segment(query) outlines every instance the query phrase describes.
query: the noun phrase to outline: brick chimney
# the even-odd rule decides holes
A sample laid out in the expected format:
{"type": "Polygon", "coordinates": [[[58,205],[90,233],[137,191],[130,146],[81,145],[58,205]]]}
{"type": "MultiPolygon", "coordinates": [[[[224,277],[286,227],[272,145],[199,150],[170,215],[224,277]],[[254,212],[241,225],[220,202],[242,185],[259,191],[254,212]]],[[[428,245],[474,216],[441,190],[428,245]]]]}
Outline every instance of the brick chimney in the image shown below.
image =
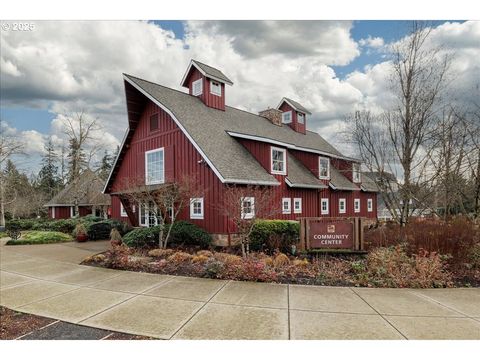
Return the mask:
{"type": "Polygon", "coordinates": [[[282,111],[273,108],[269,108],[267,109],[259,112],[259,116],[261,116],[268,119],[269,120],[274,124],[278,126],[282,126],[282,111]]]}

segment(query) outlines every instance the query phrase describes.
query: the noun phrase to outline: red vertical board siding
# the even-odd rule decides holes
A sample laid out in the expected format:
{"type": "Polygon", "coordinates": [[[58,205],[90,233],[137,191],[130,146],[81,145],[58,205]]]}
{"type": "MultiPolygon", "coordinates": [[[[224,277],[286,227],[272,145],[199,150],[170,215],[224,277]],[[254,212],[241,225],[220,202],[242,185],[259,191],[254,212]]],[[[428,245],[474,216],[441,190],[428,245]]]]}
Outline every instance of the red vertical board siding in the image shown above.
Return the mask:
{"type": "MultiPolygon", "coordinates": [[[[221,214],[217,205],[222,197],[223,185],[214,173],[204,162],[199,163],[202,157],[183,133],[177,126],[170,116],[157,106],[149,101],[144,109],[138,125],[123,159],[112,187],[112,192],[119,192],[127,186],[124,185],[133,182],[145,183],[145,151],[163,147],[166,151],[165,156],[166,162],[173,158],[173,178],[169,169],[172,164],[165,164],[166,176],[167,180],[179,181],[185,176],[193,177],[199,189],[204,190],[204,220],[189,218],[189,209],[185,208],[179,215],[179,219],[187,220],[200,226],[212,233],[227,233],[225,216],[221,214]],[[149,127],[149,117],[156,113],[160,114],[161,130],[150,132],[149,127]],[[172,149],[171,153],[168,149],[172,149]]],[[[121,220],[120,214],[120,202],[114,195],[112,199],[112,216],[121,220]]]]}
{"type": "Polygon", "coordinates": [[[210,107],[221,110],[225,111],[225,84],[221,83],[222,95],[218,96],[210,92],[210,79],[204,76],[196,68],[192,67],[192,69],[188,75],[186,81],[188,85],[190,95],[192,95],[192,83],[199,79],[203,79],[202,84],[202,94],[198,96],[204,104],[210,107]]]}
{"type": "Polygon", "coordinates": [[[299,132],[305,134],[306,132],[306,113],[305,115],[305,119],[304,124],[302,124],[298,123],[297,111],[285,102],[278,108],[283,112],[291,111],[292,113],[292,122],[287,126],[290,126],[294,131],[299,132]]]}

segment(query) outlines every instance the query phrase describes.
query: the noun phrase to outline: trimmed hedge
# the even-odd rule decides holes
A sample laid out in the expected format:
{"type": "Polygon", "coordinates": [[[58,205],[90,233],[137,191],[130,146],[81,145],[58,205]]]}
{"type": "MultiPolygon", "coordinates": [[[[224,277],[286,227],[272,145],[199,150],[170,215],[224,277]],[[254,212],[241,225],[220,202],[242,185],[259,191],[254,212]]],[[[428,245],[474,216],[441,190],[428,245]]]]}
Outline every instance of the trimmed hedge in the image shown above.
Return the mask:
{"type": "Polygon", "coordinates": [[[257,220],[250,235],[250,250],[257,251],[262,251],[273,252],[278,249],[282,252],[290,252],[292,244],[297,244],[299,240],[300,224],[297,222],[282,220],[257,220]]]}
{"type": "MultiPolygon", "coordinates": [[[[199,246],[203,248],[209,247],[212,241],[211,235],[201,228],[191,223],[184,221],[179,221],[174,224],[170,235],[169,244],[184,245],[199,246]]],[[[160,230],[159,225],[154,227],[134,229],[123,237],[123,242],[130,247],[158,247],[158,238],[160,230]]],[[[165,231],[168,231],[170,224],[165,224],[165,231]]]]}
{"type": "Polygon", "coordinates": [[[31,230],[33,231],[28,231],[24,233],[20,239],[16,240],[9,240],[6,245],[19,245],[40,244],[44,244],[64,242],[68,242],[73,240],[72,236],[61,232],[47,231],[35,231],[31,230]]]}

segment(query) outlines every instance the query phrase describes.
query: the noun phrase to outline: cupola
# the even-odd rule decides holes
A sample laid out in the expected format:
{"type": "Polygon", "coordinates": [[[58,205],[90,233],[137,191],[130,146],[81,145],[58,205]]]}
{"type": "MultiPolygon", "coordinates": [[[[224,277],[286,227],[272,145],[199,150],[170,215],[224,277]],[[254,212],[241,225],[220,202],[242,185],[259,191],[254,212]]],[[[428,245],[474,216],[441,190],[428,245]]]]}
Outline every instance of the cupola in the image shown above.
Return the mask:
{"type": "Polygon", "coordinates": [[[232,85],[234,83],[219,70],[203,63],[192,59],[182,80],[181,85],[189,89],[190,95],[198,97],[206,106],[225,111],[225,84],[232,85]]]}
{"type": "Polygon", "coordinates": [[[301,133],[306,134],[306,120],[307,115],[311,115],[311,112],[297,102],[288,98],[284,97],[276,108],[282,112],[282,124],[285,124],[289,126],[295,131],[301,133]]]}

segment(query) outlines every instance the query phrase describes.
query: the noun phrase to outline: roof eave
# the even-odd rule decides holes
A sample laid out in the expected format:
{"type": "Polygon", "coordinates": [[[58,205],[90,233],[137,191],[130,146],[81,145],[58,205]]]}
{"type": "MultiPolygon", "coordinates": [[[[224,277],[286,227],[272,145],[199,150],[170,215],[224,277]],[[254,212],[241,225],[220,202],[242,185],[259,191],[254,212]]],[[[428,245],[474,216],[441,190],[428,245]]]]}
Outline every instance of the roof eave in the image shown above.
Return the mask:
{"type": "Polygon", "coordinates": [[[229,81],[231,80],[221,79],[210,74],[208,74],[196,64],[194,60],[192,59],[184,75],[180,84],[183,87],[188,87],[186,83],[186,79],[188,78],[188,75],[193,65],[203,76],[210,78],[219,82],[227,84],[231,86],[233,85],[233,82],[229,81]]]}
{"type": "Polygon", "coordinates": [[[293,183],[287,178],[286,177],[285,182],[289,187],[296,188],[318,189],[324,189],[328,188],[328,187],[322,184],[315,185],[311,184],[307,184],[293,183]]]}
{"type": "Polygon", "coordinates": [[[299,112],[305,113],[306,114],[311,115],[313,114],[309,111],[305,109],[300,109],[289,101],[284,96],[280,102],[276,109],[279,110],[280,106],[285,102],[289,105],[295,110],[299,112]]]}

